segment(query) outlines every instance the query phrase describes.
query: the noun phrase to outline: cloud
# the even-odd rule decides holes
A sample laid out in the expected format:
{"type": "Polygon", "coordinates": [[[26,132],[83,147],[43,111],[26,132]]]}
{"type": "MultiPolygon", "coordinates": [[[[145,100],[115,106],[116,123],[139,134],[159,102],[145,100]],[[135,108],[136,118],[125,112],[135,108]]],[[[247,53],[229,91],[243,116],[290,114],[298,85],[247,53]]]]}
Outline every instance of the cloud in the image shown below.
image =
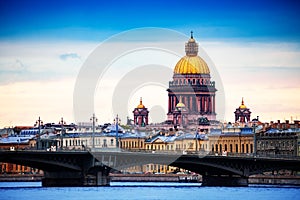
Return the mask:
{"type": "Polygon", "coordinates": [[[62,54],[59,56],[61,60],[66,61],[64,60],[73,59],[77,59],[81,60],[81,57],[76,53],[64,53],[66,54],[62,54]]]}
{"type": "Polygon", "coordinates": [[[37,81],[42,81],[57,80],[70,77],[75,78],[85,58],[88,54],[97,44],[88,42],[56,42],[56,43],[44,41],[26,41],[10,42],[0,41],[0,85],[20,82],[37,81]]]}
{"type": "Polygon", "coordinates": [[[26,65],[19,59],[15,59],[14,61],[6,62],[1,63],[0,66],[0,70],[2,73],[5,72],[10,73],[14,72],[18,72],[26,70],[26,65]]]}

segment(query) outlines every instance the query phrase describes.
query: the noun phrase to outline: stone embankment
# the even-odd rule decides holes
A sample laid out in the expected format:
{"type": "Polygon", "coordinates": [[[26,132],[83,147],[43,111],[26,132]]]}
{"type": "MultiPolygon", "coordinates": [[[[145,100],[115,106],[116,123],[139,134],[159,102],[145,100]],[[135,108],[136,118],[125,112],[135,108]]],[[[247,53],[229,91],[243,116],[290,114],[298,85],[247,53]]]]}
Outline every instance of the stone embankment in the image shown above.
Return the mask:
{"type": "Polygon", "coordinates": [[[111,181],[116,182],[201,182],[202,180],[201,176],[199,175],[195,175],[175,174],[110,174],[111,180],[111,181]]]}
{"type": "Polygon", "coordinates": [[[275,185],[299,185],[300,187],[300,176],[291,176],[273,175],[252,175],[254,176],[250,176],[248,180],[249,180],[249,184],[258,184],[275,185]]]}
{"type": "Polygon", "coordinates": [[[28,174],[1,174],[0,177],[0,182],[28,182],[41,181],[43,177],[43,175],[41,174],[34,174],[36,175],[28,174]]]}
{"type": "MultiPolygon", "coordinates": [[[[176,174],[110,174],[110,178],[112,182],[194,182],[192,183],[198,182],[202,183],[202,179],[201,175],[176,174]]],[[[295,185],[300,186],[300,176],[291,176],[269,175],[254,175],[249,178],[249,184],[255,184],[276,185],[295,185]]],[[[0,182],[26,182],[41,181],[44,175],[40,174],[0,174],[0,182]]]]}

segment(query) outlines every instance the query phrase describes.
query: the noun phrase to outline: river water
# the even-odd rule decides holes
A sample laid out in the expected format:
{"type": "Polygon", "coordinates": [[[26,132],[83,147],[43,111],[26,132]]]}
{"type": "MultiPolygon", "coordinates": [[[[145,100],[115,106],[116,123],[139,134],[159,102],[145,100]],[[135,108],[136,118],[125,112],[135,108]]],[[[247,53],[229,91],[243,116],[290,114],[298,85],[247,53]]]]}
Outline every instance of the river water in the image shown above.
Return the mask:
{"type": "Polygon", "coordinates": [[[253,185],[246,187],[201,187],[201,184],[193,183],[156,183],[152,182],[144,183],[113,182],[110,187],[41,187],[41,182],[0,182],[0,200],[20,200],[24,199],[41,200],[88,200],[92,199],[115,200],[150,200],[172,199],[185,200],[204,199],[202,200],[219,199],[225,200],[229,199],[250,200],[296,200],[300,199],[300,187],[288,186],[253,185]]]}

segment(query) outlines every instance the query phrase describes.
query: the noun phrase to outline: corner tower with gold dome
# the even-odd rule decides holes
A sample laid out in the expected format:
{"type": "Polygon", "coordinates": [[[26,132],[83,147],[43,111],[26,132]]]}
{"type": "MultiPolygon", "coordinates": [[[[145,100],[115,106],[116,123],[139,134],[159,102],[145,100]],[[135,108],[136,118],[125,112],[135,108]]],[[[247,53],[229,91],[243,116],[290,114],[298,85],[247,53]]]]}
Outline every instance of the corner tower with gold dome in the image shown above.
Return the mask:
{"type": "Polygon", "coordinates": [[[216,120],[215,103],[215,92],[216,94],[215,82],[211,81],[210,71],[208,66],[206,62],[198,55],[198,44],[193,37],[193,32],[191,32],[191,37],[185,45],[185,49],[186,55],[179,60],[176,65],[174,69],[173,80],[169,82],[168,95],[168,121],[172,122],[175,125],[199,125],[199,119],[205,117],[209,120],[216,120]],[[185,106],[185,112],[181,116],[183,124],[177,124],[177,119],[176,121],[174,117],[178,115],[178,111],[177,106],[179,102],[185,106]]]}
{"type": "Polygon", "coordinates": [[[140,99],[140,104],[133,110],[134,120],[134,124],[135,126],[144,127],[147,125],[148,125],[148,116],[149,112],[147,108],[143,105],[142,100],[142,96],[140,99]]]}
{"type": "Polygon", "coordinates": [[[236,110],[234,113],[235,115],[235,122],[245,123],[250,121],[251,113],[250,109],[246,107],[245,103],[244,105],[244,100],[242,97],[242,101],[240,106],[236,110]]]}

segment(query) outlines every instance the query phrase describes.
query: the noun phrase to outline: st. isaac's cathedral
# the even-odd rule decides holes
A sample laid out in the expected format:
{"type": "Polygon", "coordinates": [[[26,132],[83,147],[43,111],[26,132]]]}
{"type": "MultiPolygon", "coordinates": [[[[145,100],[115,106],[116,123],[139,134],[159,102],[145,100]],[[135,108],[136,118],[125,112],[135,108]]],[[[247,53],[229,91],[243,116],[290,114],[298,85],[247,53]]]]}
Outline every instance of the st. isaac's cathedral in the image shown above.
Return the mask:
{"type": "Polygon", "coordinates": [[[216,120],[215,103],[215,95],[216,91],[215,84],[211,79],[209,68],[207,64],[198,54],[198,45],[192,35],[185,45],[186,56],[182,57],[177,63],[174,69],[173,80],[169,82],[168,95],[168,121],[172,122],[175,125],[180,125],[185,126],[185,125],[202,123],[203,120],[216,120]]]}
{"type": "MultiPolygon", "coordinates": [[[[211,80],[210,71],[209,67],[203,58],[198,55],[198,44],[193,36],[193,32],[191,32],[191,36],[185,46],[186,55],[181,58],[174,67],[172,80],[169,83],[169,88],[167,89],[168,95],[168,105],[167,120],[163,123],[167,126],[187,128],[194,127],[194,128],[198,127],[206,129],[213,124],[217,124],[216,117],[216,94],[217,90],[215,87],[215,82],[211,80]]],[[[143,127],[148,125],[148,110],[142,103],[142,98],[139,105],[133,111],[135,126],[143,127]]],[[[247,119],[249,120],[251,112],[248,112],[247,119]]]]}

